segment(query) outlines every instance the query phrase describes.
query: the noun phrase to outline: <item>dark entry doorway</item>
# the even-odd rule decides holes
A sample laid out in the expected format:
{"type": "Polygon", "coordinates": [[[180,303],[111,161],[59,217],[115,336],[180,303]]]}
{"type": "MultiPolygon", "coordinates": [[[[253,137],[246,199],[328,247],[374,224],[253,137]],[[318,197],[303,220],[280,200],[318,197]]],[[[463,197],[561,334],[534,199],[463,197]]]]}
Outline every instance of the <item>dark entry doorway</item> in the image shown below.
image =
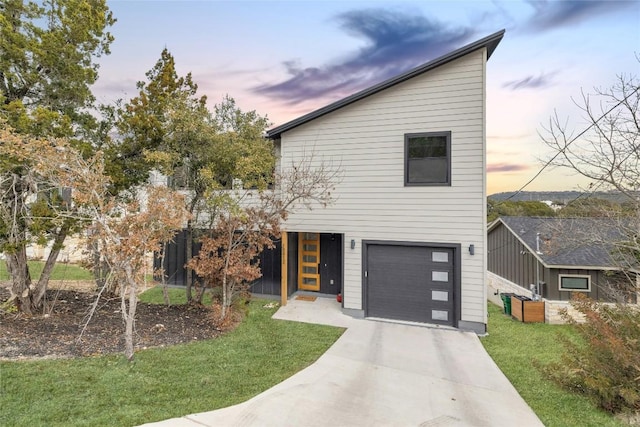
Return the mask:
{"type": "Polygon", "coordinates": [[[336,295],[342,291],[342,266],[343,238],[342,234],[328,233],[322,233],[320,236],[320,293],[336,295]]]}

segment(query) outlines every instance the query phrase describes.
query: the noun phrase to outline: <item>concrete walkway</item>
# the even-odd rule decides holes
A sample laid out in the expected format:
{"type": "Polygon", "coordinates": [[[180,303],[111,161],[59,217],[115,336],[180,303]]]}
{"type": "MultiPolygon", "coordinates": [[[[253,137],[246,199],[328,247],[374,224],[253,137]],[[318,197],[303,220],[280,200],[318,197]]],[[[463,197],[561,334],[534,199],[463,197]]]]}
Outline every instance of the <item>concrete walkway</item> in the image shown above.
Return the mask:
{"type": "Polygon", "coordinates": [[[286,306],[279,309],[274,318],[336,325],[348,328],[343,335],[317,362],[288,379],[244,403],[227,408],[154,423],[149,426],[355,426],[543,426],[539,420],[487,354],[476,335],[455,330],[354,319],[341,313],[335,299],[319,298],[314,302],[293,300],[286,306]]]}

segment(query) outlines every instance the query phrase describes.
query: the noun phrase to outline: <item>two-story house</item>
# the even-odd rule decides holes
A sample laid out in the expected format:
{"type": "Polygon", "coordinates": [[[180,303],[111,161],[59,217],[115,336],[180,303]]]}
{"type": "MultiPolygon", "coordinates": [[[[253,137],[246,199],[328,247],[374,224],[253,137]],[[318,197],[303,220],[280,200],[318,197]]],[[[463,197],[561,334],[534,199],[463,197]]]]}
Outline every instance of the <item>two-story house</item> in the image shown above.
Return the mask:
{"type": "Polygon", "coordinates": [[[487,324],[486,249],[486,64],[505,33],[500,31],[374,86],[270,130],[267,137],[273,139],[282,164],[292,164],[313,152],[312,162],[330,161],[341,166],[342,178],[334,190],[335,202],[328,206],[293,213],[283,226],[281,288],[275,292],[285,295],[301,290],[343,295],[343,310],[351,315],[446,325],[483,333],[487,324]]]}

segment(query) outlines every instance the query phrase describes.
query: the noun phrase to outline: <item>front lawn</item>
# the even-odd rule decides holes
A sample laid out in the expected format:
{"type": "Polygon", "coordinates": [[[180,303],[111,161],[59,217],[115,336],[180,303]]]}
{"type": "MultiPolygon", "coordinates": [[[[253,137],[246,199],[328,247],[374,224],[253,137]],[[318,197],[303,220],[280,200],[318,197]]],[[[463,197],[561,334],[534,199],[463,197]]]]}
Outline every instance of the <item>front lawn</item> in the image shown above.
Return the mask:
{"type": "MultiPolygon", "coordinates": [[[[93,280],[93,274],[89,270],[74,264],[58,263],[54,267],[51,277],[51,280],[68,280],[72,281],[81,280],[93,280]]],[[[28,261],[29,269],[32,279],[35,280],[39,279],[45,263],[41,261],[28,261]]],[[[4,260],[0,260],[0,281],[5,281],[10,279],[6,266],[6,262],[4,260]]]]}
{"type": "Polygon", "coordinates": [[[525,400],[547,427],[588,426],[620,426],[624,425],[608,413],[600,410],[583,396],[565,391],[554,383],[544,378],[542,374],[532,363],[535,359],[544,364],[559,360],[564,348],[557,338],[559,333],[569,334],[575,336],[570,325],[551,325],[539,323],[524,324],[504,315],[501,308],[493,304],[489,304],[488,335],[481,340],[486,350],[525,400]]]}
{"type": "MultiPolygon", "coordinates": [[[[250,302],[248,316],[237,329],[219,338],[172,347],[152,349],[138,352],[134,363],[128,363],[122,355],[76,359],[0,362],[0,425],[23,426],[130,426],[224,407],[242,402],[280,382],[312,363],[332,345],[344,331],[339,328],[270,319],[277,308],[273,302],[262,300],[250,302]]],[[[182,290],[171,290],[174,297],[182,290]]],[[[150,299],[158,298],[156,289],[150,299]]]]}
{"type": "MultiPolygon", "coordinates": [[[[152,304],[164,304],[164,300],[162,287],[159,285],[147,290],[139,296],[140,301],[152,304]]],[[[168,293],[170,304],[176,305],[177,304],[186,304],[187,301],[185,288],[181,287],[176,288],[172,287],[168,287],[168,293]]],[[[204,295],[202,302],[206,305],[211,304],[212,300],[210,293],[206,292],[204,295]]],[[[195,297],[195,291],[194,293],[194,299],[195,297]]]]}

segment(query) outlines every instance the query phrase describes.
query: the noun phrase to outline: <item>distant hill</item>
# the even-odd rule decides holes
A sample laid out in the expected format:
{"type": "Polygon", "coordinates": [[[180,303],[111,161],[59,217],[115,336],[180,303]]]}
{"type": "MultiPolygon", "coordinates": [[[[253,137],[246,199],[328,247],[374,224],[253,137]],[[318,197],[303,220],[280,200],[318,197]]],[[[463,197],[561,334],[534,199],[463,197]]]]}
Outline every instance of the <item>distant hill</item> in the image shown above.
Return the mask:
{"type": "MultiPolygon", "coordinates": [[[[577,191],[523,191],[509,200],[518,201],[551,201],[558,202],[565,204],[579,197],[586,197],[604,199],[614,202],[619,203],[627,201],[627,198],[618,192],[602,192],[588,193],[577,191]]],[[[487,196],[490,198],[497,201],[503,201],[512,196],[515,192],[502,192],[487,196]]]]}

